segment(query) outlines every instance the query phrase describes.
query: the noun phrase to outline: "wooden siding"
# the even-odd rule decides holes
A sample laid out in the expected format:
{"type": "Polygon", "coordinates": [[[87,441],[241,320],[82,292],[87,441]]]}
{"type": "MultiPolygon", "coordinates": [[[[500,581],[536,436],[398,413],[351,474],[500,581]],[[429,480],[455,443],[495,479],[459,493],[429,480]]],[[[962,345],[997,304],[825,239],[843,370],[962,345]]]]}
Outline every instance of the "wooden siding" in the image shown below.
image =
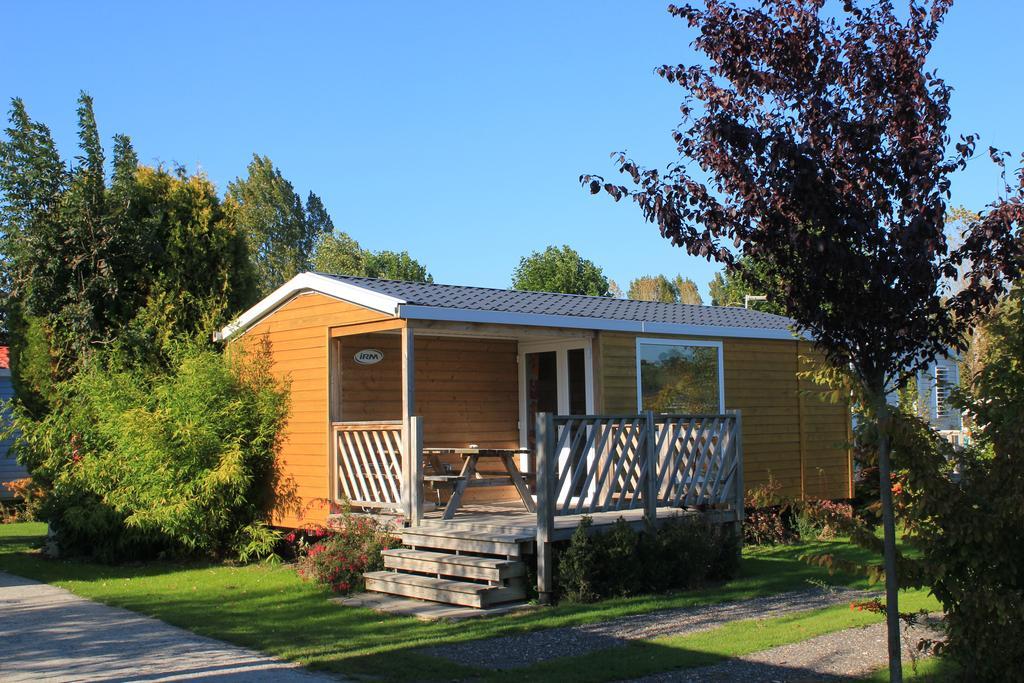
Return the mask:
{"type": "Polygon", "coordinates": [[[279,506],[275,516],[275,523],[288,526],[325,521],[328,513],[329,482],[328,343],[331,328],[391,319],[387,315],[316,293],[298,295],[241,335],[236,342],[249,346],[264,338],[270,342],[275,376],[290,382],[290,416],[283,435],[279,464],[284,475],[279,506]]]}
{"type": "MultiPolygon", "coordinates": [[[[806,379],[800,379],[800,408],[803,425],[804,495],[809,498],[831,498],[852,496],[852,452],[849,447],[852,440],[850,410],[848,402],[844,400],[837,403],[824,391],[806,379]]],[[[799,342],[800,372],[806,372],[822,361],[822,355],[815,351],[810,343],[799,342]]]]}
{"type": "MultiPolygon", "coordinates": [[[[843,498],[852,495],[852,469],[848,444],[849,406],[845,403],[833,404],[822,401],[810,383],[798,380],[797,373],[801,365],[801,354],[811,353],[810,344],[795,341],[685,337],[723,342],[725,408],[742,410],[744,438],[744,480],[748,490],[766,482],[770,476],[782,484],[785,495],[819,498],[843,498]]],[[[597,339],[597,408],[599,412],[629,414],[637,411],[636,336],[674,338],[666,335],[642,335],[602,332],[597,339]]]]}
{"type": "MultiPolygon", "coordinates": [[[[518,401],[517,346],[513,340],[491,340],[456,337],[428,337],[416,335],[415,340],[415,413],[424,417],[424,446],[429,447],[465,447],[472,443],[482,447],[513,448],[518,446],[518,401]]],[[[370,334],[341,338],[341,421],[401,420],[401,380],[400,337],[393,334],[370,334]],[[356,364],[354,354],[365,347],[384,351],[384,360],[368,366],[356,364]]]]}

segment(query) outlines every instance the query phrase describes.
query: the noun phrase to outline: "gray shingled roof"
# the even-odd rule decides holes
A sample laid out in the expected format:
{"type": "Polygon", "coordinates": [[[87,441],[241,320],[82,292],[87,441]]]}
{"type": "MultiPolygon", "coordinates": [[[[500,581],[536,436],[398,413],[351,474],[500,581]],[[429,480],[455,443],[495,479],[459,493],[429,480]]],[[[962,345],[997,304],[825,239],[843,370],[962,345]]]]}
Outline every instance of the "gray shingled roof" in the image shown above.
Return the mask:
{"type": "Polygon", "coordinates": [[[411,305],[485,311],[581,317],[611,320],[723,327],[754,328],[768,330],[789,330],[792,324],[790,318],[743,308],[675,304],[566,294],[386,280],[318,273],[343,282],[402,300],[411,305]]]}

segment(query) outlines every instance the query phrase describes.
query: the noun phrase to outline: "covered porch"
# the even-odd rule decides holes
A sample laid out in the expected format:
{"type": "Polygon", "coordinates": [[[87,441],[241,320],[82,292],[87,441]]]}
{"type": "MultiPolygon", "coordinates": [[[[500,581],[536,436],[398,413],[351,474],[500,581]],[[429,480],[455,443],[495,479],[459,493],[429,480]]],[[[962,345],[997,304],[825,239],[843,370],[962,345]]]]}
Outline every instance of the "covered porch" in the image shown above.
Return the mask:
{"type": "Polygon", "coordinates": [[[402,510],[412,521],[420,514],[448,506],[449,518],[456,509],[481,503],[518,500],[529,510],[536,481],[536,415],[541,412],[586,414],[594,412],[593,333],[585,330],[568,330],[428,321],[397,321],[333,330],[330,349],[331,491],[333,501],[368,510],[402,510]],[[413,417],[418,417],[422,436],[416,446],[420,500],[415,513],[410,505],[414,489],[400,474],[415,474],[405,455],[413,451],[413,417]]]}

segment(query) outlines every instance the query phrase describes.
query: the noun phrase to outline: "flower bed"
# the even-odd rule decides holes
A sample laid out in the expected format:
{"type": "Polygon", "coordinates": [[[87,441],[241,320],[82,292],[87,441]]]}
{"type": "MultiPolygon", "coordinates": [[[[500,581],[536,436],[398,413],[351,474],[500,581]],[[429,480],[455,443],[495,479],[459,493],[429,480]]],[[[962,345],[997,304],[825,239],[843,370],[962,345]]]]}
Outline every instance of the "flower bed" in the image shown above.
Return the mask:
{"type": "Polygon", "coordinates": [[[346,513],[331,521],[326,527],[312,527],[289,534],[286,540],[295,544],[298,556],[297,572],[302,578],[339,593],[349,593],[364,589],[364,573],[383,569],[382,551],[400,544],[390,524],[381,522],[369,516],[346,513]]]}

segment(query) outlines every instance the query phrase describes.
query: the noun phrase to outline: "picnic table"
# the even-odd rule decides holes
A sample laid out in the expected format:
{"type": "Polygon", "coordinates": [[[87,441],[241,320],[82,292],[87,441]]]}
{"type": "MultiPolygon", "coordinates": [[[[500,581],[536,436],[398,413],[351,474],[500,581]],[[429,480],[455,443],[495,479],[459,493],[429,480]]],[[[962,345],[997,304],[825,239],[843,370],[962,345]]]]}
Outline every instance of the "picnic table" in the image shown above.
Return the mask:
{"type": "Polygon", "coordinates": [[[524,449],[510,449],[467,447],[431,447],[422,450],[433,470],[439,474],[427,475],[423,478],[428,481],[444,481],[454,482],[454,487],[443,514],[443,519],[452,519],[459,507],[464,493],[467,488],[509,485],[514,486],[521,500],[528,511],[532,513],[536,511],[535,503],[522,473],[515,464],[514,456],[529,452],[524,449]],[[443,455],[458,455],[464,459],[459,475],[443,474],[439,458],[443,455]],[[501,466],[502,470],[480,469],[480,460],[489,461],[501,466]]]}

